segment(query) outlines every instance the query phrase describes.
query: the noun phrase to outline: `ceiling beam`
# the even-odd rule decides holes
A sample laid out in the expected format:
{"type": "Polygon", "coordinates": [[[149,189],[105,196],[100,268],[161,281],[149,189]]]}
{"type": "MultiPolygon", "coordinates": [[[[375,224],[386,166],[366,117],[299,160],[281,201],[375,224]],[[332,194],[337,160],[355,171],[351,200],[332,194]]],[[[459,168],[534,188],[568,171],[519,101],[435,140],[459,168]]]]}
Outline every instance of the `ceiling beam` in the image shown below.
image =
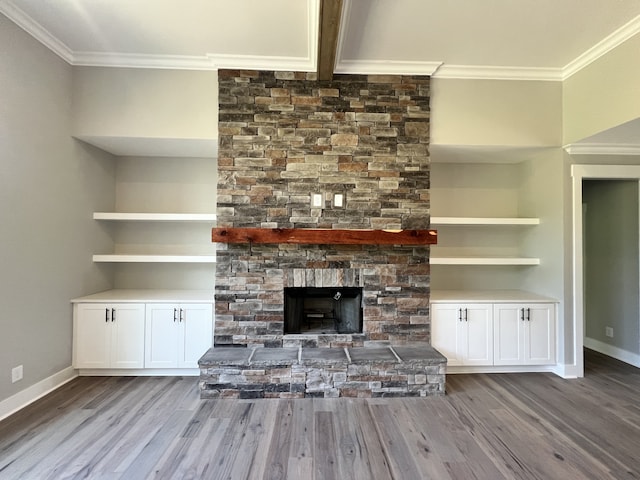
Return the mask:
{"type": "Polygon", "coordinates": [[[343,0],[320,0],[320,18],[318,48],[318,70],[317,72],[319,80],[332,80],[334,71],[342,11],[343,0]]]}

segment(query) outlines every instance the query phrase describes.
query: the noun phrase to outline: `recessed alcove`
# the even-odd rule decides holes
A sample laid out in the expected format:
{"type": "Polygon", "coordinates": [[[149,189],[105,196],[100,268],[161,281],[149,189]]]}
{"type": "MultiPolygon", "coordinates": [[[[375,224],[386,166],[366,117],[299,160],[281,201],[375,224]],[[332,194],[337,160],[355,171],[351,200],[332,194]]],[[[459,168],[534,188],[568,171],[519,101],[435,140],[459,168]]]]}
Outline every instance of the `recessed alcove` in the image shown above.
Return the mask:
{"type": "Polygon", "coordinates": [[[363,324],[363,299],[362,288],[354,287],[337,288],[317,287],[289,287],[284,289],[284,334],[340,334],[361,333],[363,324]]]}

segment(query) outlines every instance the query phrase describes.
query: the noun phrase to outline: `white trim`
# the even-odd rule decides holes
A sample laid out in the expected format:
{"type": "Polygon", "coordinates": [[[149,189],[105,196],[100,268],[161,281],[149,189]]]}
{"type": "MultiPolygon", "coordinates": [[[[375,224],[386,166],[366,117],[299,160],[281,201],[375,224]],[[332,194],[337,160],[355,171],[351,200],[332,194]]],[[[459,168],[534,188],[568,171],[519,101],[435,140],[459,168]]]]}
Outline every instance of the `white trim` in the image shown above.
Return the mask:
{"type": "Polygon", "coordinates": [[[532,225],[536,225],[540,224],[540,219],[531,217],[443,217],[432,216],[430,219],[430,225],[457,225],[461,226],[470,225],[503,225],[507,226],[532,225]]]}
{"type": "Polygon", "coordinates": [[[337,74],[364,74],[407,75],[418,75],[437,76],[433,74],[442,64],[442,62],[403,61],[364,60],[338,60],[334,71],[337,74]]]}
{"type": "Polygon", "coordinates": [[[632,156],[636,155],[640,155],[640,144],[622,144],[600,143],[576,143],[566,145],[562,148],[569,154],[574,155],[628,155],[632,156]]]}
{"type": "Polygon", "coordinates": [[[459,374],[482,373],[520,373],[543,372],[547,372],[556,373],[557,365],[547,365],[533,366],[529,365],[515,366],[467,366],[463,365],[453,366],[448,365],[446,368],[446,374],[459,374]]]}
{"type": "Polygon", "coordinates": [[[600,42],[583,53],[565,66],[562,70],[562,80],[565,80],[617,47],[640,32],[640,15],[639,15],[606,37],[600,42]]]}
{"type": "Polygon", "coordinates": [[[51,392],[62,386],[78,376],[77,372],[72,367],[68,367],[41,381],[27,388],[0,402],[0,420],[4,419],[51,392]]]}
{"type": "Polygon", "coordinates": [[[573,379],[578,378],[583,376],[578,370],[575,365],[563,364],[559,364],[553,369],[553,373],[559,376],[566,379],[573,379]]]}
{"type": "Polygon", "coordinates": [[[282,71],[299,71],[312,72],[316,71],[316,64],[317,60],[314,58],[275,56],[264,56],[209,54],[207,56],[215,67],[217,69],[225,68],[236,69],[252,69],[282,71]]]}
{"type": "Polygon", "coordinates": [[[562,81],[563,78],[562,69],[558,68],[523,67],[459,65],[453,65],[443,64],[433,76],[434,78],[457,79],[484,79],[507,80],[524,80],[547,81],[562,81]]]}
{"type": "Polygon", "coordinates": [[[169,369],[146,368],[144,369],[78,369],[78,376],[199,376],[200,372],[199,368],[179,368],[169,369]]]}
{"type": "Polygon", "coordinates": [[[640,368],[640,354],[628,351],[612,345],[587,337],[584,340],[584,346],[591,349],[619,360],[623,362],[640,368]]]}
{"type": "Polygon", "coordinates": [[[634,165],[572,165],[571,169],[573,196],[572,214],[573,218],[572,244],[573,252],[572,266],[573,286],[573,336],[574,356],[572,364],[577,376],[584,377],[584,357],[583,353],[584,343],[584,294],[583,249],[582,189],[583,179],[640,179],[640,166],[634,165]]]}
{"type": "Polygon", "coordinates": [[[199,263],[216,264],[216,255],[144,255],[122,254],[97,254],[92,256],[93,262],[122,263],[199,263]]]}
{"type": "Polygon", "coordinates": [[[75,52],[71,64],[77,66],[93,66],[131,68],[148,68],[194,70],[215,70],[223,68],[240,69],[258,69],[287,71],[291,70],[298,71],[315,71],[315,62],[312,58],[269,56],[242,55],[208,54],[200,56],[157,55],[141,54],[90,52],[75,52]]]}
{"type": "Polygon", "coordinates": [[[153,213],[131,212],[94,212],[92,217],[96,220],[115,221],[138,221],[161,222],[183,222],[206,223],[215,223],[217,219],[216,214],[202,213],[153,213]]]}
{"type": "Polygon", "coordinates": [[[430,265],[503,265],[508,266],[512,265],[521,266],[540,265],[540,258],[518,257],[441,257],[436,254],[430,257],[430,265]]]}
{"type": "Polygon", "coordinates": [[[17,25],[38,41],[55,53],[68,63],[72,65],[73,61],[74,53],[62,42],[54,36],[47,30],[10,1],[4,0],[0,0],[0,12],[6,16],[17,25]]]}

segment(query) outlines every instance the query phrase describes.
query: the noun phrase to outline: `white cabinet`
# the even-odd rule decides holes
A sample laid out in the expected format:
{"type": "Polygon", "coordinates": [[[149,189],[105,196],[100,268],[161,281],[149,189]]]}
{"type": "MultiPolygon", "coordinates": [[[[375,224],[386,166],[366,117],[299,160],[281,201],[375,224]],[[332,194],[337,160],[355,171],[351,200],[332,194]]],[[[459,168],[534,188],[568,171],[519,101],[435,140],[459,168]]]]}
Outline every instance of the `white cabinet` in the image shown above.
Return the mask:
{"type": "Polygon", "coordinates": [[[538,370],[556,364],[556,303],[551,298],[516,290],[476,291],[452,291],[432,291],[431,296],[431,345],[448,358],[448,367],[455,367],[450,373],[457,371],[511,371],[538,370]],[[456,367],[475,367],[470,369],[456,369],[456,367]]]}
{"type": "Polygon", "coordinates": [[[213,290],[195,290],[115,289],[73,299],[74,315],[74,367],[80,370],[80,375],[124,375],[192,375],[198,373],[198,359],[213,345],[213,290]]]}
{"type": "Polygon", "coordinates": [[[431,344],[448,359],[448,365],[491,365],[493,361],[493,325],[492,306],[487,304],[460,303],[462,304],[433,304],[431,310],[431,344]]]}
{"type": "Polygon", "coordinates": [[[78,304],[74,322],[74,367],[90,369],[97,368],[142,368],[144,363],[144,329],[145,309],[143,304],[113,304],[92,303],[88,304],[78,304]]]}
{"type": "Polygon", "coordinates": [[[159,304],[146,304],[145,366],[147,368],[198,368],[197,361],[212,345],[213,333],[212,304],[159,304]]]}
{"type": "Polygon", "coordinates": [[[494,309],[494,365],[540,365],[555,364],[555,323],[554,304],[495,304],[494,309]]]}

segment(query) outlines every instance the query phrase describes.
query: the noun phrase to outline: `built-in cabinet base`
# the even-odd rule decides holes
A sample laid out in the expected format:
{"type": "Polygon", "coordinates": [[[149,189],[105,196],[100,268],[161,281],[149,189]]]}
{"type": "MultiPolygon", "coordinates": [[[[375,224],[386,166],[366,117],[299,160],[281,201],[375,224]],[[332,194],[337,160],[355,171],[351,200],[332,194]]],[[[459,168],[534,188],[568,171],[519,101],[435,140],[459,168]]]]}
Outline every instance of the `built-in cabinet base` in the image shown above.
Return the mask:
{"type": "Polygon", "coordinates": [[[448,358],[447,373],[493,372],[551,371],[551,367],[556,365],[556,303],[553,299],[521,291],[434,291],[431,295],[431,345],[448,358]]]}
{"type": "Polygon", "coordinates": [[[213,344],[213,307],[212,292],[184,290],[111,290],[73,300],[74,333],[73,348],[73,367],[80,370],[80,375],[176,375],[198,375],[198,360],[213,344]]]}

